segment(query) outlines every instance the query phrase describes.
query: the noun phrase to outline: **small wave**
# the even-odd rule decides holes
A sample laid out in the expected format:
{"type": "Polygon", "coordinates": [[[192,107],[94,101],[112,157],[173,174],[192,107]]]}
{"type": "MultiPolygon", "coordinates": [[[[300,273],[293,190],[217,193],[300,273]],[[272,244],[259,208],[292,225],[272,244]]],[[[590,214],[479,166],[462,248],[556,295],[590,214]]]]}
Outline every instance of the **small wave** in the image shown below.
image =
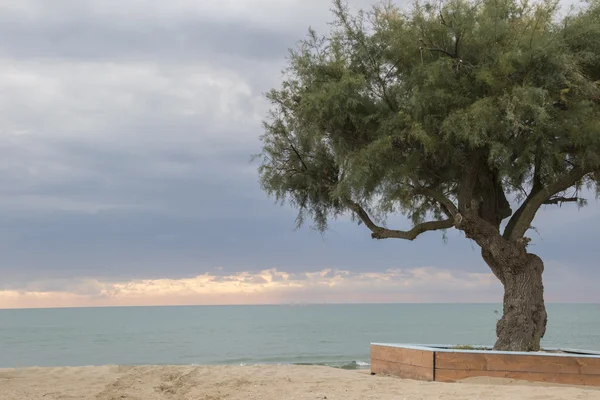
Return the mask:
{"type": "Polygon", "coordinates": [[[352,362],[345,364],[340,367],[343,369],[348,369],[352,370],[357,369],[366,369],[370,367],[370,363],[369,362],[361,361],[352,361],[352,362]]]}
{"type": "MultiPolygon", "coordinates": [[[[358,360],[348,361],[345,360],[333,361],[325,359],[317,361],[305,356],[303,357],[297,357],[296,360],[283,360],[274,358],[272,359],[262,359],[243,358],[222,360],[221,362],[211,363],[209,364],[224,365],[237,365],[242,367],[264,365],[276,365],[281,366],[286,365],[309,366],[323,366],[348,370],[355,370],[368,369],[370,366],[370,362],[358,360]],[[306,360],[302,360],[302,358],[306,358],[306,360]]],[[[193,363],[192,366],[205,365],[198,363],[193,363]]]]}
{"type": "Polygon", "coordinates": [[[370,363],[363,361],[351,361],[349,362],[329,362],[307,363],[292,363],[292,365],[315,366],[324,366],[348,370],[354,370],[367,369],[370,367],[370,363]]]}

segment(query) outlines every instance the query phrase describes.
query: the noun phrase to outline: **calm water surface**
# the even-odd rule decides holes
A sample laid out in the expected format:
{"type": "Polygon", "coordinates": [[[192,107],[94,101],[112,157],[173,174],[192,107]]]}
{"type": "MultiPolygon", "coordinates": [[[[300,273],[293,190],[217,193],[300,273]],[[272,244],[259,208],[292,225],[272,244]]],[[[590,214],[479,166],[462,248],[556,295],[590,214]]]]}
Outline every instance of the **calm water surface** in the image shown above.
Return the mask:
{"type": "MultiPolygon", "coordinates": [[[[236,364],[291,363],[323,364],[348,368],[368,366],[369,344],[375,342],[447,344],[493,344],[495,337],[496,310],[501,310],[501,306],[490,304],[395,304],[389,305],[239,306],[100,308],[14,310],[0,310],[0,367],[105,365],[110,364],[134,365],[149,364],[236,364]]],[[[600,305],[577,305],[549,304],[549,325],[543,346],[600,350],[600,305]]]]}

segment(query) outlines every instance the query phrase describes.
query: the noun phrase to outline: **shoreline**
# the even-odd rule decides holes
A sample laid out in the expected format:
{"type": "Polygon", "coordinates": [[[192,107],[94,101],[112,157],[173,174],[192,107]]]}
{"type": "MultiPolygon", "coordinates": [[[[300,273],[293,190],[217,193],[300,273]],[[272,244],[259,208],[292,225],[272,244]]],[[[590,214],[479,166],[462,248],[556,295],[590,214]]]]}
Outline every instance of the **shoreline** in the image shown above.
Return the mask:
{"type": "Polygon", "coordinates": [[[168,365],[128,366],[105,365],[81,367],[36,367],[0,369],[0,400],[66,399],[95,399],[99,400],[120,399],[150,400],[165,399],[252,399],[273,400],[285,398],[302,400],[307,399],[349,400],[370,399],[389,400],[401,398],[405,400],[430,399],[465,399],[470,398],[530,400],[539,399],[556,400],[570,398],[591,399],[600,397],[600,388],[589,388],[531,383],[503,379],[479,378],[457,383],[445,383],[404,380],[392,377],[370,375],[369,370],[348,370],[323,366],[269,365],[237,366],[233,365],[177,366],[168,365]]]}
{"type": "Polygon", "coordinates": [[[17,366],[0,366],[0,371],[7,370],[46,369],[71,368],[87,368],[112,366],[123,367],[284,367],[288,366],[311,367],[322,367],[352,371],[370,371],[371,365],[369,361],[357,361],[335,361],[313,362],[292,362],[282,361],[264,362],[242,361],[215,363],[208,363],[204,364],[200,363],[182,364],[92,364],[70,365],[39,365],[17,366]]]}

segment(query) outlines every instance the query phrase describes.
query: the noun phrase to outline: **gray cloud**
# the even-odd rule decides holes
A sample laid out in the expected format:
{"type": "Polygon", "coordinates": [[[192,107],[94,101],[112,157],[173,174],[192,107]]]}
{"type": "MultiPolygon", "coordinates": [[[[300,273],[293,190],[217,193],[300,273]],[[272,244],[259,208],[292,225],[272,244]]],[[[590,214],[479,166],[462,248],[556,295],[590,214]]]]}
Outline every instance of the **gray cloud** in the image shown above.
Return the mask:
{"type": "Polygon", "coordinates": [[[49,58],[82,59],[99,61],[106,60],[149,60],[159,58],[171,60],[189,60],[219,58],[230,56],[252,60],[277,59],[298,39],[297,31],[283,32],[267,26],[253,26],[245,21],[241,21],[232,26],[201,16],[195,17],[184,17],[168,25],[158,21],[114,21],[75,14],[71,20],[58,23],[40,24],[34,22],[26,23],[22,20],[0,18],[0,35],[19,39],[3,45],[4,54],[21,58],[49,58]]]}
{"type": "MultiPolygon", "coordinates": [[[[47,285],[66,285],[65,278],[102,278],[106,281],[149,278],[183,278],[208,272],[224,276],[241,272],[276,268],[290,272],[289,281],[307,281],[307,272],[329,268],[360,272],[433,266],[463,272],[487,272],[474,245],[451,231],[447,245],[433,232],[414,242],[372,241],[365,229],[342,219],[323,237],[307,228],[294,232],[294,210],[278,207],[259,190],[254,165],[249,163],[250,155],[259,150],[260,123],[268,106],[262,94],[278,83],[287,49],[304,35],[309,25],[323,30],[331,16],[328,3],[317,0],[255,0],[224,3],[187,0],[124,2],[113,0],[0,0],[0,34],[4,39],[0,44],[0,274],[3,287],[26,287],[27,283],[48,281],[47,285]]],[[[547,210],[537,224],[542,236],[534,236],[535,251],[581,277],[595,268],[594,222],[600,222],[598,202],[592,200],[589,207],[579,212],[571,207],[547,210]]],[[[70,289],[92,295],[100,290],[92,279],[70,289]]],[[[370,0],[350,1],[353,6],[368,6],[370,0]]],[[[389,223],[402,228],[407,222],[399,218],[389,223]]]]}

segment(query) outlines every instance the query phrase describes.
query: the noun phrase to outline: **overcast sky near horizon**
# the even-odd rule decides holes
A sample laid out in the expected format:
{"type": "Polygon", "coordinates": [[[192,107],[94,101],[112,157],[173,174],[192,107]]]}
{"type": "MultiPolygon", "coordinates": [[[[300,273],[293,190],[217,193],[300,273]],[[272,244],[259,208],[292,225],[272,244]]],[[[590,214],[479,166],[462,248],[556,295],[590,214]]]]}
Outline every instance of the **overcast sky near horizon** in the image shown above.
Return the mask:
{"type": "MultiPolygon", "coordinates": [[[[328,0],[234,0],[230,1],[164,0],[0,0],[0,308],[101,305],[272,303],[314,301],[344,302],[399,301],[424,302],[501,301],[501,289],[481,259],[475,245],[451,231],[445,244],[440,233],[429,233],[412,242],[371,240],[368,230],[347,220],[338,220],[324,238],[307,227],[294,231],[295,210],[277,205],[261,192],[250,156],[260,150],[261,121],[269,108],[262,94],[279,83],[287,52],[312,26],[322,32],[331,18],[328,0]]],[[[547,300],[554,301],[600,302],[597,234],[600,223],[600,204],[591,196],[588,207],[580,210],[570,205],[543,211],[535,222],[532,249],[545,259],[547,300]]],[[[366,7],[372,2],[365,0],[350,0],[352,7],[366,7]]],[[[407,223],[399,219],[397,226],[407,228],[407,223]]]]}

